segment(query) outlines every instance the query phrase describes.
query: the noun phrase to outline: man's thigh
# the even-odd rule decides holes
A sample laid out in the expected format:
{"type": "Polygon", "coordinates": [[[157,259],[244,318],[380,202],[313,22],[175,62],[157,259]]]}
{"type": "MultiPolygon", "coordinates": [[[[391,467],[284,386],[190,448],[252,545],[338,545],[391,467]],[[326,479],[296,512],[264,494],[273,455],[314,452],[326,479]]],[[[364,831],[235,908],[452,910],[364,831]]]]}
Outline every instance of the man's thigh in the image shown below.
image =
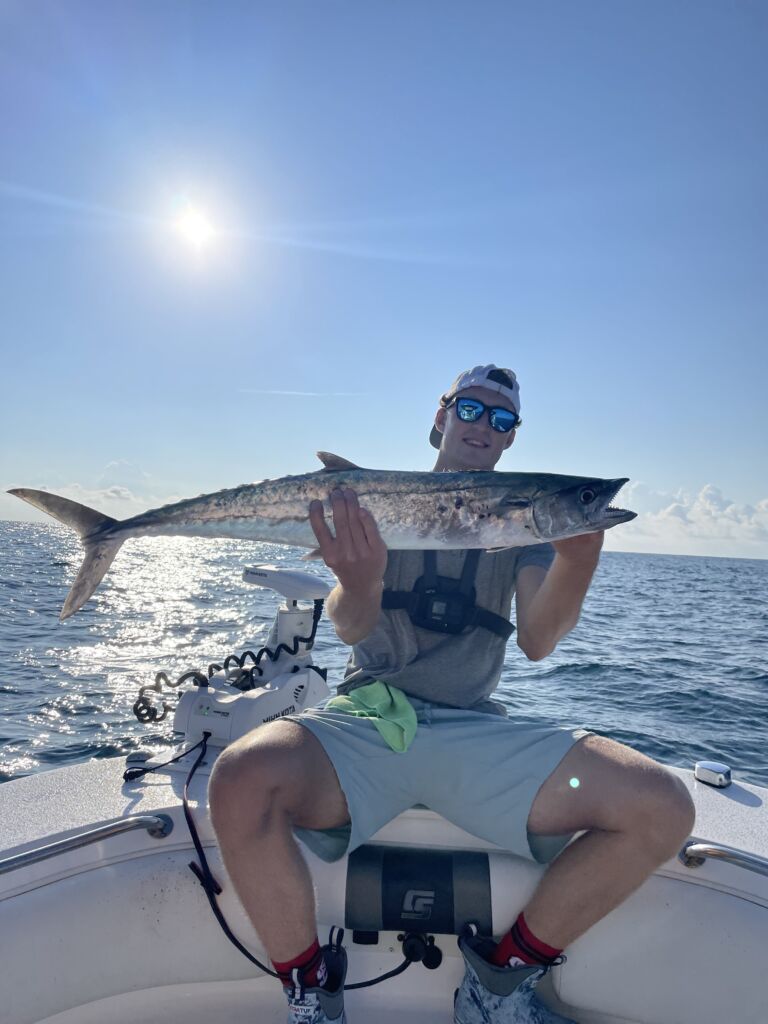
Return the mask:
{"type": "Polygon", "coordinates": [[[348,825],[344,827],[313,824],[309,807],[300,822],[296,821],[296,834],[315,854],[328,861],[335,860],[366,842],[384,825],[419,800],[414,790],[422,771],[417,765],[418,735],[406,753],[395,752],[387,744],[370,718],[357,716],[326,708],[312,708],[290,719],[291,724],[311,735],[322,749],[333,768],[348,809],[348,825]]]}
{"type": "MultiPolygon", "coordinates": [[[[547,844],[547,852],[533,850],[529,842],[526,824],[536,794],[567,753],[589,731],[582,728],[556,727],[544,721],[510,718],[467,710],[452,709],[433,712],[430,727],[425,735],[426,753],[422,761],[432,769],[421,774],[420,801],[470,833],[524,858],[550,860],[552,844],[547,844]]],[[[563,829],[555,835],[562,838],[559,848],[571,839],[574,830],[563,829]]]]}
{"type": "Polygon", "coordinates": [[[533,803],[528,820],[529,832],[540,835],[558,835],[563,833],[594,829],[620,831],[637,825],[638,820],[646,822],[669,810],[687,812],[692,803],[682,781],[662,765],[633,749],[608,738],[590,734],[575,744],[540,788],[533,803]]]}
{"type": "Polygon", "coordinates": [[[255,803],[258,795],[277,794],[280,803],[295,825],[307,828],[322,829],[342,826],[350,820],[347,805],[334,767],[319,741],[311,732],[292,721],[280,720],[258,727],[233,743],[221,755],[217,775],[227,774],[232,783],[244,793],[250,793],[255,803]]]}

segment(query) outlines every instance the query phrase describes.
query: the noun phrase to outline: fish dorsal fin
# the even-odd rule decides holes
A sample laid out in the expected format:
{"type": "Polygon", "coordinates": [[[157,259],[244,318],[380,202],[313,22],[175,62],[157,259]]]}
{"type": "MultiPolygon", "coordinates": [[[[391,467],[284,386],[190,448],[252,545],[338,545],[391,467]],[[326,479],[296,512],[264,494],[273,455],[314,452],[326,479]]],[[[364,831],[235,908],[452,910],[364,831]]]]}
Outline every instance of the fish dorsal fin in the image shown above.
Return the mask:
{"type": "Polygon", "coordinates": [[[323,464],[323,471],[354,470],[362,468],[352,462],[332,453],[320,451],[316,454],[323,464]]]}

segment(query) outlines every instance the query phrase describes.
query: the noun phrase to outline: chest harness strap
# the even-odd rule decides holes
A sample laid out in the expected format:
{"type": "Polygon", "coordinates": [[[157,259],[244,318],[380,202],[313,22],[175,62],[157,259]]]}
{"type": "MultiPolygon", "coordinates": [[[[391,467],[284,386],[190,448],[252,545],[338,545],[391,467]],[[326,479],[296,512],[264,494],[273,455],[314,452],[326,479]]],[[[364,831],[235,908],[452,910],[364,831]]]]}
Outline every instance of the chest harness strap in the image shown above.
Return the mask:
{"type": "Polygon", "coordinates": [[[382,608],[389,610],[401,609],[407,612],[412,623],[418,627],[442,633],[457,634],[468,628],[482,627],[507,640],[514,630],[514,626],[504,617],[477,606],[474,582],[481,551],[477,549],[470,549],[466,555],[460,579],[437,575],[437,556],[434,550],[424,550],[424,572],[410,591],[397,591],[385,589],[382,596],[382,608]]]}

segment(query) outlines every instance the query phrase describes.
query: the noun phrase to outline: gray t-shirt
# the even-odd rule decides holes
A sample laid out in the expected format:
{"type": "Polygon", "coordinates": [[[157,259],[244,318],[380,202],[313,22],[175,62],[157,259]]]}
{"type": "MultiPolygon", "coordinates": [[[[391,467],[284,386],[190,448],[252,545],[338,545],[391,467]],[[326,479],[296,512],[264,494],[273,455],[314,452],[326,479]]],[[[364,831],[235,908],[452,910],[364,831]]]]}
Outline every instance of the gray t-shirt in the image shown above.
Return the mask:
{"type": "MultiPolygon", "coordinates": [[[[343,694],[376,680],[392,684],[411,696],[455,707],[505,713],[502,706],[487,699],[498,685],[504,661],[506,642],[502,637],[482,627],[475,627],[458,634],[445,634],[414,626],[405,610],[381,610],[376,626],[360,643],[354,645],[338,692],[343,694]]],[[[554,558],[554,547],[546,543],[481,554],[475,579],[476,605],[509,619],[518,571],[527,564],[549,568],[554,558]]],[[[409,591],[424,571],[423,551],[390,550],[384,577],[385,589],[409,591]]],[[[437,551],[437,575],[460,579],[466,550],[437,551]]]]}

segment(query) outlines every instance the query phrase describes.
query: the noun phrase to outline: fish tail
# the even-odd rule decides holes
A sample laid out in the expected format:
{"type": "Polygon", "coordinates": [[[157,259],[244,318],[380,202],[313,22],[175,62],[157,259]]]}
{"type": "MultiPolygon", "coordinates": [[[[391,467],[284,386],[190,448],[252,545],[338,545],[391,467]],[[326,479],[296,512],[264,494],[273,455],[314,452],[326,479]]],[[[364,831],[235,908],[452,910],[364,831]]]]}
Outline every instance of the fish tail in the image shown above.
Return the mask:
{"type": "Polygon", "coordinates": [[[61,622],[75,613],[91,596],[111,565],[123,541],[121,537],[102,537],[103,532],[116,525],[119,521],[81,504],[45,491],[22,488],[8,491],[52,516],[65,525],[77,531],[85,547],[85,556],[75,581],[64,603],[60,617],[61,622]]]}

